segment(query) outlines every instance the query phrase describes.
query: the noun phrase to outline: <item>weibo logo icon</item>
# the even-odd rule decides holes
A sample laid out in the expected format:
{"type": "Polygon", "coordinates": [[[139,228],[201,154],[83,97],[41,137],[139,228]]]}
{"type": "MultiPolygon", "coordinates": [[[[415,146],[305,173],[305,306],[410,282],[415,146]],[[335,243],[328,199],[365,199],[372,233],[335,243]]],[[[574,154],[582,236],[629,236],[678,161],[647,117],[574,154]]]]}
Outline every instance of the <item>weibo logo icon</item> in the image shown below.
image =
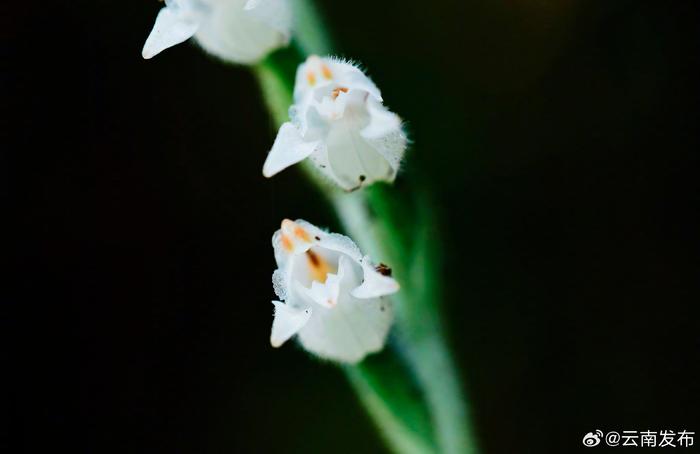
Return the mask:
{"type": "Polygon", "coordinates": [[[594,447],[601,443],[601,437],[603,436],[603,432],[599,430],[596,430],[595,433],[591,432],[587,433],[583,438],[583,445],[587,447],[594,447]]]}

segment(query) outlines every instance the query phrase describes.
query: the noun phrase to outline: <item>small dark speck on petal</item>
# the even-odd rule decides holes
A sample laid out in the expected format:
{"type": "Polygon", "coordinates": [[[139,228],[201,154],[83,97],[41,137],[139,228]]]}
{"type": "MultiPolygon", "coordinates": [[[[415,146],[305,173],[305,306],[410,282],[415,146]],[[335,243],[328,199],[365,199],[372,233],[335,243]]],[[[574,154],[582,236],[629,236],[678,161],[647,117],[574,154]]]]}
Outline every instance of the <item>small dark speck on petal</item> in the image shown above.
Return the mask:
{"type": "Polygon", "coordinates": [[[385,276],[391,276],[392,274],[392,270],[388,266],[383,263],[380,263],[379,265],[375,267],[375,270],[381,274],[385,276]]]}

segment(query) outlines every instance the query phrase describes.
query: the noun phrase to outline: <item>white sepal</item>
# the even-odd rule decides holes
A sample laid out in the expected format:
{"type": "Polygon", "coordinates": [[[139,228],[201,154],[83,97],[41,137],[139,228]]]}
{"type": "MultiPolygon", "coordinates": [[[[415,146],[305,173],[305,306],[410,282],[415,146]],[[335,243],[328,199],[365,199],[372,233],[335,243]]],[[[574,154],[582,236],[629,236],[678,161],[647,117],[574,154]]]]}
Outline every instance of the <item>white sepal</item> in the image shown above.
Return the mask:
{"type": "Polygon", "coordinates": [[[369,257],[364,257],[362,261],[363,281],[360,286],[352,290],[351,294],[356,298],[363,299],[367,299],[379,297],[396,293],[399,289],[399,285],[397,281],[392,278],[377,271],[370,261],[369,257]]]}
{"type": "Polygon", "coordinates": [[[159,11],[154,26],[145,43],[142,52],[143,59],[149,59],[168,48],[183,42],[193,36],[199,27],[200,22],[196,16],[185,11],[181,8],[166,6],[159,11]]]}
{"type": "Polygon", "coordinates": [[[284,169],[303,160],[312,154],[321,145],[321,141],[311,142],[304,142],[298,130],[291,123],[287,122],[281,126],[276,139],[271,150],[268,155],[263,167],[263,175],[269,178],[284,169]]]}
{"type": "Polygon", "coordinates": [[[308,321],[312,314],[312,308],[299,309],[293,308],[286,304],[278,301],[272,301],[275,309],[270,341],[273,347],[279,347],[301,329],[308,321]]]}

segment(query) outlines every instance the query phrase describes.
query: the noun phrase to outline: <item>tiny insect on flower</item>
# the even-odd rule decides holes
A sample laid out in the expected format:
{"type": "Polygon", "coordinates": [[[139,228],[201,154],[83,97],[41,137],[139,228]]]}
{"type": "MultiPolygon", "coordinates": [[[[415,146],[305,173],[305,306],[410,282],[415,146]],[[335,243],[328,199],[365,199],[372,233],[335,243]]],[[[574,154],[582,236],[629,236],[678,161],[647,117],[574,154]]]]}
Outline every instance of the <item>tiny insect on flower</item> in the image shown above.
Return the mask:
{"type": "Polygon", "coordinates": [[[344,190],[351,191],[378,181],[394,181],[407,145],[400,118],[383,106],[380,92],[373,82],[355,65],[333,58],[322,58],[312,55],[297,70],[294,92],[294,104],[290,109],[291,121],[283,124],[263,166],[263,176],[270,177],[290,166],[308,158],[321,173],[344,190]]]}
{"type": "Polygon", "coordinates": [[[166,49],[193,37],[204,50],[215,56],[232,63],[250,64],[256,62],[273,50],[288,43],[291,29],[291,9],[288,0],[165,0],[166,6],[160,10],[152,30],[145,43],[142,54],[145,59],[149,59],[166,49]]]}
{"type": "Polygon", "coordinates": [[[383,298],[400,290],[398,283],[385,272],[386,265],[375,266],[367,256],[363,256],[353,241],[346,236],[325,232],[303,220],[283,220],[281,227],[273,236],[272,241],[278,268],[273,274],[273,284],[275,292],[281,301],[272,301],[275,309],[270,341],[273,347],[278,347],[295,335],[306,350],[322,358],[347,363],[355,363],[361,360],[368,354],[382,350],[394,317],[390,300],[383,298]]]}

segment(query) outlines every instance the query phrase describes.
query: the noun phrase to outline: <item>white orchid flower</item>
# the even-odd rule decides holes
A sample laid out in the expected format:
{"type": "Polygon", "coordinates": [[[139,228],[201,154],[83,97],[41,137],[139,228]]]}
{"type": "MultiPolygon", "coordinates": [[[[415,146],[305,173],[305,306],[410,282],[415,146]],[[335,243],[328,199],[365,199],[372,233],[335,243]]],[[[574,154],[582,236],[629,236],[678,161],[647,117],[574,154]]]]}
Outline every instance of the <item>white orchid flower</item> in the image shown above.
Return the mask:
{"type": "Polygon", "coordinates": [[[312,55],[297,70],[294,92],[294,104],[290,109],[291,121],[283,124],[263,167],[263,176],[270,177],[284,169],[307,158],[325,175],[343,189],[349,191],[379,181],[394,181],[407,144],[400,118],[383,106],[380,92],[373,82],[355,65],[333,58],[322,58],[312,55]]]}
{"type": "Polygon", "coordinates": [[[149,59],[166,49],[193,37],[204,50],[224,60],[235,63],[249,64],[257,61],[273,50],[287,44],[289,40],[292,20],[289,0],[165,0],[166,6],[161,9],[156,19],[153,29],[147,39],[142,52],[144,58],[149,59]]]}
{"type": "Polygon", "coordinates": [[[347,363],[356,363],[369,354],[383,349],[393,318],[391,302],[382,297],[399,291],[399,285],[390,275],[390,270],[384,265],[375,267],[367,256],[363,257],[355,243],[348,237],[338,234],[325,232],[303,220],[283,220],[281,227],[273,236],[272,241],[278,268],[273,274],[274,291],[282,301],[273,301],[275,311],[271,334],[272,347],[278,347],[295,335],[306,350],[322,358],[347,363]]]}

